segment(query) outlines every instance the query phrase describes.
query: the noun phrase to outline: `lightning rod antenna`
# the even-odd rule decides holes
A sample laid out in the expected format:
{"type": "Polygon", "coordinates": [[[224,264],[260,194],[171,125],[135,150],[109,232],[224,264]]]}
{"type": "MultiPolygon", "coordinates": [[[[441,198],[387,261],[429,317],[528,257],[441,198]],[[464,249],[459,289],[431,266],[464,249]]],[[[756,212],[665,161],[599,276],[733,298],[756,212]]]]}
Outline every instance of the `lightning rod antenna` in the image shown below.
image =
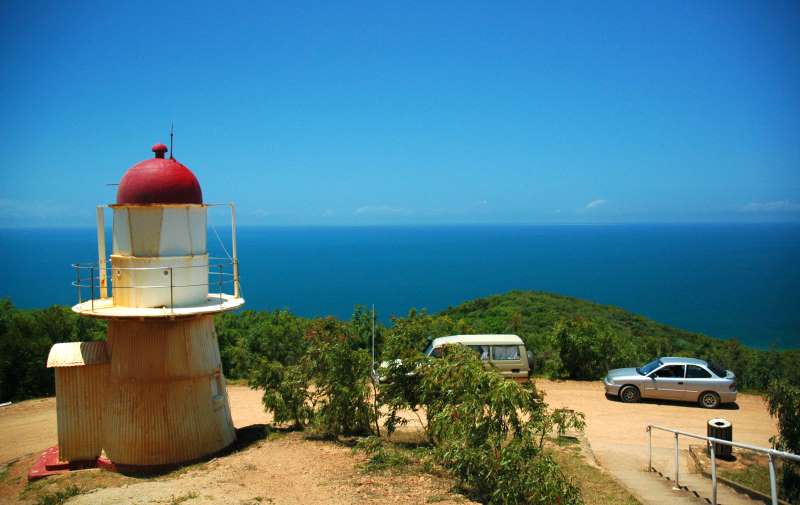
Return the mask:
{"type": "Polygon", "coordinates": [[[172,123],[171,121],[170,134],[170,150],[169,148],[170,154],[170,159],[174,159],[173,146],[174,125],[173,121],[172,123]]]}

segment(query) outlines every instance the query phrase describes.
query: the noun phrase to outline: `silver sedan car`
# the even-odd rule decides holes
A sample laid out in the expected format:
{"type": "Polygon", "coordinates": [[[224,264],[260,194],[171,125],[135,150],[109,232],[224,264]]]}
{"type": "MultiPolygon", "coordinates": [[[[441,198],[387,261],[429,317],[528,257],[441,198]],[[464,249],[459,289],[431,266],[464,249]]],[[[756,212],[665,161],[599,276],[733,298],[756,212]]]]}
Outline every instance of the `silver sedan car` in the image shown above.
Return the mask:
{"type": "Polygon", "coordinates": [[[617,396],[625,403],[637,402],[642,398],[660,399],[695,402],[706,408],[717,408],[720,404],[735,402],[737,394],[734,374],[730,371],[725,370],[698,359],[674,357],[663,357],[654,360],[639,368],[627,368],[610,370],[604,379],[605,390],[607,395],[617,396]]]}

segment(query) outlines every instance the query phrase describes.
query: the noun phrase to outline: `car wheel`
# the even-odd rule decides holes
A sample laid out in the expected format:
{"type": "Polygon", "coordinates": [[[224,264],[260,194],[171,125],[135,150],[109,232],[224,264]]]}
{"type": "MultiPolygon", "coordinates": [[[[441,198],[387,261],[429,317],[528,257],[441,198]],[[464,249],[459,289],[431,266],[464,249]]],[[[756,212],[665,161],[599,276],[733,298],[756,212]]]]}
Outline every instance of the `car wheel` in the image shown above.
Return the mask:
{"type": "Polygon", "coordinates": [[[699,403],[702,407],[712,409],[717,408],[720,404],[720,399],[719,395],[713,392],[706,392],[699,396],[699,403]]]}
{"type": "Polygon", "coordinates": [[[625,386],[620,390],[619,396],[622,402],[629,403],[637,403],[640,399],[640,393],[638,389],[634,386],[625,386]]]}

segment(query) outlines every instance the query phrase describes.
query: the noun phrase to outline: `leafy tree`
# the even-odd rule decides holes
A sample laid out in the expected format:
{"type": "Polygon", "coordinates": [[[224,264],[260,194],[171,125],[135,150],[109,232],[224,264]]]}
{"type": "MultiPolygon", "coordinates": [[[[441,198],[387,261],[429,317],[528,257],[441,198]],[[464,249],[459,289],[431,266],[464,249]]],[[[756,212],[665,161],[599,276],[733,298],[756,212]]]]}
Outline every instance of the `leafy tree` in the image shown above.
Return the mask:
{"type": "Polygon", "coordinates": [[[277,362],[286,365],[296,363],[305,350],[306,342],[303,337],[309,321],[293,315],[285,310],[276,310],[271,312],[261,311],[244,311],[238,314],[225,313],[217,317],[215,322],[225,373],[230,378],[248,378],[255,368],[263,366],[262,360],[277,362]]]}
{"type": "Polygon", "coordinates": [[[285,365],[278,362],[264,360],[253,371],[248,383],[251,387],[264,389],[262,402],[266,410],[273,412],[274,421],[278,423],[292,422],[295,429],[301,429],[310,422],[314,413],[313,406],[309,404],[309,379],[303,364],[285,365]]]}
{"type": "MultiPolygon", "coordinates": [[[[372,352],[372,310],[356,304],[351,319],[351,325],[354,336],[355,344],[359,347],[372,352]]],[[[380,357],[384,344],[384,330],[381,325],[375,324],[375,353],[376,357],[380,357]]]]}
{"type": "Polygon", "coordinates": [[[54,389],[54,372],[46,368],[47,357],[53,344],[61,342],[95,340],[103,338],[105,334],[105,323],[93,318],[83,318],[72,312],[69,308],[58,306],[33,310],[20,310],[15,308],[10,300],[0,300],[0,401],[19,400],[32,397],[53,395],[54,389]]]}
{"type": "Polygon", "coordinates": [[[371,389],[371,354],[358,346],[358,336],[353,334],[349,326],[332,318],[312,321],[305,330],[305,351],[295,364],[287,365],[263,359],[250,378],[250,386],[264,388],[263,402],[266,409],[272,411],[277,422],[291,421],[298,427],[312,425],[325,435],[335,437],[345,434],[356,434],[371,433],[376,417],[371,400],[374,395],[371,389]]]}
{"type": "MultiPolygon", "coordinates": [[[[800,387],[792,385],[784,381],[772,381],[767,394],[770,414],[778,419],[779,435],[771,439],[773,446],[779,450],[800,454],[800,387]]],[[[794,503],[800,502],[800,464],[790,461],[783,461],[780,480],[783,493],[788,502],[794,503]]]]}
{"type": "Polygon", "coordinates": [[[373,412],[370,399],[371,361],[369,353],[364,349],[356,348],[358,338],[343,324],[330,317],[312,323],[307,331],[306,337],[309,342],[309,349],[302,361],[309,371],[312,386],[313,403],[319,406],[314,419],[318,427],[324,433],[335,437],[344,434],[355,434],[370,433],[373,423],[373,412]]]}
{"type": "Polygon", "coordinates": [[[593,379],[599,377],[611,368],[628,363],[632,358],[632,352],[611,328],[608,324],[599,321],[579,318],[559,322],[554,331],[555,342],[558,347],[564,375],[576,379],[593,379]]]}
{"type": "MultiPolygon", "coordinates": [[[[445,346],[442,359],[431,360],[421,372],[420,397],[429,412],[430,431],[435,444],[434,452],[439,462],[452,471],[462,485],[471,489],[484,501],[490,504],[530,504],[549,503],[578,504],[582,502],[579,490],[564,477],[557,465],[543,450],[542,441],[554,424],[554,418],[531,384],[524,386],[506,379],[482,363],[475,353],[461,346],[445,346]]],[[[563,426],[581,427],[580,418],[563,411],[557,421],[563,426]]]]}

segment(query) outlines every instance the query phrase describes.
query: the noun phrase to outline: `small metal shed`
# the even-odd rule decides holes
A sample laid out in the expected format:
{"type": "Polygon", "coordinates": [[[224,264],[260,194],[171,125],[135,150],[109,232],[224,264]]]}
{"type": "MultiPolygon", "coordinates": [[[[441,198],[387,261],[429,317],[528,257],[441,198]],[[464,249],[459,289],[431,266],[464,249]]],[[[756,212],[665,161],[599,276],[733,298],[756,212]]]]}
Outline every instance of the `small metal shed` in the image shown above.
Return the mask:
{"type": "Polygon", "coordinates": [[[58,343],[51,348],[46,367],[55,369],[59,454],[59,459],[63,461],[82,461],[95,460],[102,452],[103,414],[110,364],[105,341],[81,342],[58,343]]]}

